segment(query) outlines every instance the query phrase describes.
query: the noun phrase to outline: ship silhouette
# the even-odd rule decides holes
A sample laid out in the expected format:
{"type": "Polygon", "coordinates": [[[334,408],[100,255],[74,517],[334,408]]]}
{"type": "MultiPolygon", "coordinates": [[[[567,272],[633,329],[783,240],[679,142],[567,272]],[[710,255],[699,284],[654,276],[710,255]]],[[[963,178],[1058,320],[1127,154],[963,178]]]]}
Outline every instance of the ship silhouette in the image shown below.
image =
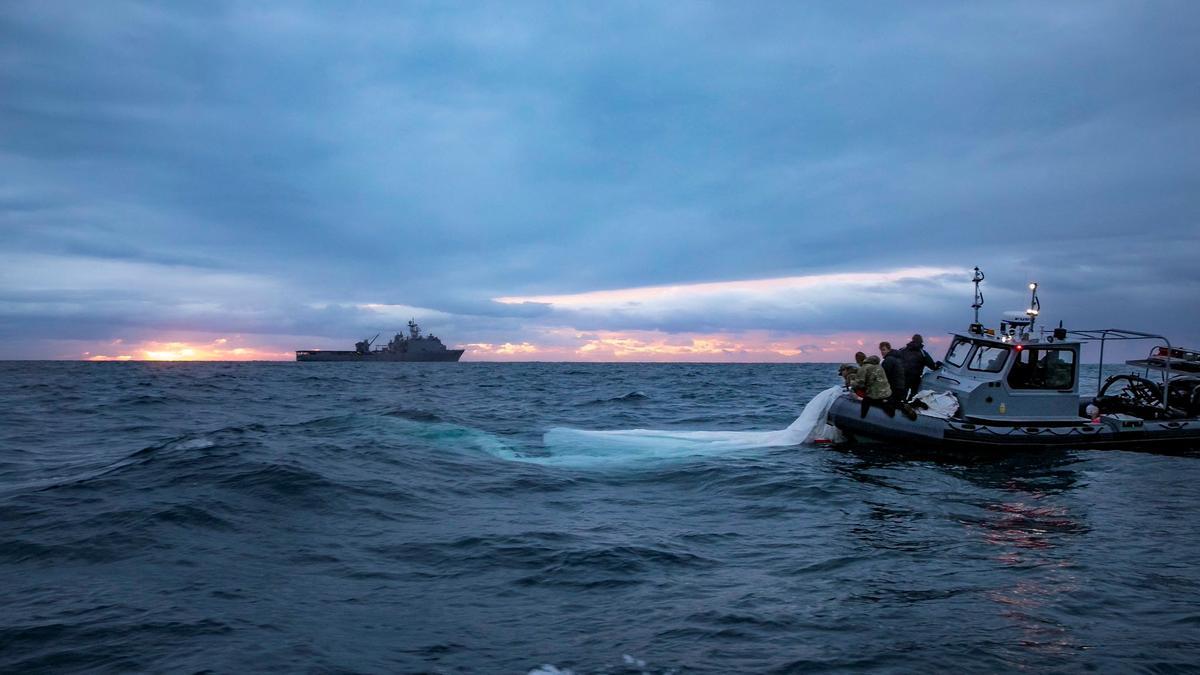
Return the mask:
{"type": "Polygon", "coordinates": [[[354,350],[296,350],[296,361],[348,362],[353,361],[420,362],[457,362],[466,350],[460,349],[447,349],[438,337],[432,334],[424,335],[414,318],[408,322],[409,335],[397,334],[385,346],[372,349],[372,345],[378,336],[356,342],[354,350]]]}

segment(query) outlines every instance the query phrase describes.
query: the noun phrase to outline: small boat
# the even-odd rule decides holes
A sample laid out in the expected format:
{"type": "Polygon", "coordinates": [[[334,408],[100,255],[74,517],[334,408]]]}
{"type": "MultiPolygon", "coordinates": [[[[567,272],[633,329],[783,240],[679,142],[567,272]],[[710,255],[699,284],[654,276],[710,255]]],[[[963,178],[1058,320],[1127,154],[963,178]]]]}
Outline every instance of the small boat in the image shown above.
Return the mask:
{"type": "Polygon", "coordinates": [[[1036,283],[1030,283],[1030,306],[1022,316],[1005,318],[996,329],[985,328],[979,320],[983,274],[975,267],[975,319],[966,332],[954,334],[940,368],[925,373],[913,402],[917,414],[907,416],[877,405],[864,407],[858,395],[847,390],[831,404],[826,419],[851,441],[869,440],[912,445],[927,449],[973,452],[1062,448],[1112,448],[1172,451],[1200,448],[1200,351],[1173,347],[1165,336],[1126,329],[1067,330],[1061,326],[1034,332],[1040,310],[1036,283]],[[1141,340],[1156,342],[1147,358],[1125,361],[1134,370],[1103,379],[1104,348],[1112,341],[1141,340]],[[1099,345],[1100,363],[1096,395],[1080,396],[1081,348],[1088,343],[1099,345]]]}

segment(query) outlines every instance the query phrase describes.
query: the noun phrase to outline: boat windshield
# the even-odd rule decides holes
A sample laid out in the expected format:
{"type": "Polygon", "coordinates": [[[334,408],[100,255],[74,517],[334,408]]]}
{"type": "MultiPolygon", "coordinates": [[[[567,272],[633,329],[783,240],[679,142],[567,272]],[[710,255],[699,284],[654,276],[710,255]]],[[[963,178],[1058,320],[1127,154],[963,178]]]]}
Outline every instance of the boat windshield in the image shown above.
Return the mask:
{"type": "Polygon", "coordinates": [[[957,367],[962,366],[966,359],[973,345],[971,341],[961,337],[956,337],[950,346],[944,359],[945,362],[957,367]]]}
{"type": "Polygon", "coordinates": [[[968,368],[975,371],[990,372],[1001,372],[1007,360],[1010,349],[1006,346],[991,345],[981,344],[969,361],[968,368]]]}

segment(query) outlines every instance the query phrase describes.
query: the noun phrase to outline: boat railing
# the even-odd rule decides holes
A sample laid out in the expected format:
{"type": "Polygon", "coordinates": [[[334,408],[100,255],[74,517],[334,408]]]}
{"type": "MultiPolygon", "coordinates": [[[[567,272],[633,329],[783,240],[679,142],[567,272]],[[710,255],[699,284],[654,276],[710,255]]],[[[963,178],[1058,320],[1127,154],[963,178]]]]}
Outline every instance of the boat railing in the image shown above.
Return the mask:
{"type": "MultiPolygon", "coordinates": [[[[1171,345],[1169,340],[1166,336],[1125,329],[1111,328],[1104,329],[1078,330],[1068,330],[1066,333],[1082,342],[1100,342],[1100,361],[1098,369],[1098,378],[1097,391],[1102,385],[1103,379],[1104,353],[1106,341],[1147,340],[1161,340],[1167,348],[1167,354],[1171,353],[1171,345]]],[[[1163,376],[1164,385],[1169,382],[1171,375],[1170,360],[1164,360],[1163,376]]],[[[1165,411],[1168,407],[1169,386],[1164,386],[1161,406],[1165,411]]]]}

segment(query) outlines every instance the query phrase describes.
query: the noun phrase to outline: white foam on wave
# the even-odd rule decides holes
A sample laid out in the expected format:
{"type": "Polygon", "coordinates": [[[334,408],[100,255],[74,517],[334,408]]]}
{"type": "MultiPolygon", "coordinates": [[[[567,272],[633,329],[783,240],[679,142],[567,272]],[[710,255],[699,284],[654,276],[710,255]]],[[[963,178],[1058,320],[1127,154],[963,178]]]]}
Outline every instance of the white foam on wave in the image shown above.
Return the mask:
{"type": "MultiPolygon", "coordinates": [[[[645,660],[624,653],[620,666],[616,665],[615,669],[624,672],[634,671],[643,675],[649,675],[652,669],[645,660]]],[[[539,667],[530,670],[526,675],[577,675],[573,669],[567,668],[560,668],[552,664],[544,664],[539,667]]],[[[678,671],[675,667],[665,670],[653,670],[664,675],[675,675],[678,671]]],[[[614,667],[605,667],[602,672],[612,672],[614,667]]]]}
{"type": "Polygon", "coordinates": [[[560,669],[551,664],[544,664],[541,666],[529,671],[528,675],[574,675],[574,671],[570,669],[560,669]]]}
{"type": "Polygon", "coordinates": [[[184,440],[173,444],[169,447],[176,450],[199,450],[214,447],[215,442],[208,438],[201,437],[184,440]]]}
{"type": "Polygon", "coordinates": [[[818,394],[807,404],[799,417],[785,429],[774,431],[700,431],[639,429],[623,430],[585,430],[566,428],[552,428],[544,434],[543,443],[548,455],[511,457],[518,460],[550,465],[582,467],[610,465],[640,460],[659,460],[717,455],[758,448],[783,447],[811,443],[818,439],[838,440],[837,431],[825,422],[828,409],[841,391],[841,387],[833,387],[818,394]]]}

